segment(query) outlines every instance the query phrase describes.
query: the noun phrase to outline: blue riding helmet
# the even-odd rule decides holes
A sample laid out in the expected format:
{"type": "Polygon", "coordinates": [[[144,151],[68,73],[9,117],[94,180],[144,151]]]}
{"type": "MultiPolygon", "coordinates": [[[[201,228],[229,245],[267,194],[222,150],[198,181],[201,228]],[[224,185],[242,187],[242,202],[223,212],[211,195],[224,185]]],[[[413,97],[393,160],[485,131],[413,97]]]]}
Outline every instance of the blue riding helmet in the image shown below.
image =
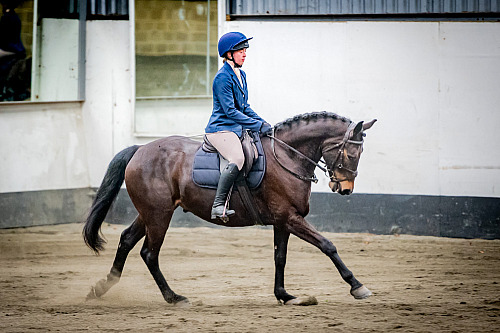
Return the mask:
{"type": "Polygon", "coordinates": [[[220,57],[222,57],[229,51],[235,51],[240,50],[244,48],[249,48],[248,40],[252,39],[253,37],[248,38],[243,34],[239,32],[230,32],[223,35],[220,39],[218,43],[218,49],[220,57]]]}

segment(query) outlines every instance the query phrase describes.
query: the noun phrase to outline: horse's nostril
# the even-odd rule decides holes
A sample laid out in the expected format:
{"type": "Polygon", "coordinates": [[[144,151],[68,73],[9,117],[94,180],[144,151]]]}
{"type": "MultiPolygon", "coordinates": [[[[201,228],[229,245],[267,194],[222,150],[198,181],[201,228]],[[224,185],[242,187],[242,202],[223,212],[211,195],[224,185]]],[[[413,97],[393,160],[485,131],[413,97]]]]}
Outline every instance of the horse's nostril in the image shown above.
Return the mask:
{"type": "Polygon", "coordinates": [[[351,190],[349,189],[345,189],[341,191],[340,194],[343,195],[349,195],[351,194],[351,190]]]}

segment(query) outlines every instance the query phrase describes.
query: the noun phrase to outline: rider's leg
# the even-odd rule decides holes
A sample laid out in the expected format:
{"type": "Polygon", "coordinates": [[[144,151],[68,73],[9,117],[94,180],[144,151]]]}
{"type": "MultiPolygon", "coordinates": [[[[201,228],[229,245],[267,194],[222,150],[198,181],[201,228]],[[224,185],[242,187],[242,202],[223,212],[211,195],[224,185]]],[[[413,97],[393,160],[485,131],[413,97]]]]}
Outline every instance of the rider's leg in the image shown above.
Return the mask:
{"type": "Polygon", "coordinates": [[[231,190],[232,186],[238,175],[239,171],[236,164],[230,162],[224,169],[221,173],[215,197],[211,212],[211,219],[221,218],[225,216],[230,216],[235,214],[235,210],[225,209],[225,205],[228,195],[231,190]]]}
{"type": "Polygon", "coordinates": [[[234,210],[228,210],[224,212],[225,203],[228,195],[237,177],[239,172],[242,168],[244,163],[244,156],[240,141],[238,137],[235,133],[229,131],[220,132],[207,134],[207,139],[229,163],[222,171],[219,181],[216,194],[212,208],[211,215],[211,219],[219,218],[226,216],[230,216],[234,214],[234,210]]]}

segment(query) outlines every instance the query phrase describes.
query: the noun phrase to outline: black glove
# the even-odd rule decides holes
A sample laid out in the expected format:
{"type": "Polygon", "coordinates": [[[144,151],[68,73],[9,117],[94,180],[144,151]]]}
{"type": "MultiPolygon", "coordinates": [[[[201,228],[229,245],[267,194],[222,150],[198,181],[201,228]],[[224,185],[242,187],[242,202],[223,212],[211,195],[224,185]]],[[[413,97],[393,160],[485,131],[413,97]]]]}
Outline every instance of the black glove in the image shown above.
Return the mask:
{"type": "Polygon", "coordinates": [[[269,136],[272,135],[273,129],[270,124],[269,124],[266,122],[264,122],[261,127],[260,129],[260,133],[265,136],[269,136]]]}

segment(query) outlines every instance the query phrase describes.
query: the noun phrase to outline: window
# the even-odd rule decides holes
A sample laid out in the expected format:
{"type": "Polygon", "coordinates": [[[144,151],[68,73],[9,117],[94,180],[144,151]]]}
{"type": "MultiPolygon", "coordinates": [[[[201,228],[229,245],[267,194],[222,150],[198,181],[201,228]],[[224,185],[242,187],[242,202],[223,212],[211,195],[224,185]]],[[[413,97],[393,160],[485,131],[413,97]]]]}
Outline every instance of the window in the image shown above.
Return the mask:
{"type": "Polygon", "coordinates": [[[211,82],[217,70],[217,3],[216,1],[136,0],[135,5],[136,74],[136,95],[137,99],[152,97],[211,97],[211,82]]]}
{"type": "Polygon", "coordinates": [[[2,9],[0,21],[0,102],[13,101],[21,101],[30,100],[31,96],[31,65],[32,51],[34,6],[33,1],[26,1],[19,4],[19,1],[0,1],[2,9]]]}
{"type": "Polygon", "coordinates": [[[135,55],[136,73],[135,134],[141,137],[156,137],[174,134],[190,135],[202,132],[205,125],[206,115],[212,109],[212,81],[218,69],[217,38],[217,1],[209,0],[204,1],[172,0],[135,0],[135,55]]]}
{"type": "Polygon", "coordinates": [[[0,102],[17,101],[67,101],[84,99],[84,56],[85,40],[81,22],[85,22],[85,15],[80,15],[80,5],[85,11],[86,1],[82,2],[74,0],[39,1],[29,0],[2,0],[2,15],[0,27],[0,47],[2,54],[0,58],[0,102]]]}

